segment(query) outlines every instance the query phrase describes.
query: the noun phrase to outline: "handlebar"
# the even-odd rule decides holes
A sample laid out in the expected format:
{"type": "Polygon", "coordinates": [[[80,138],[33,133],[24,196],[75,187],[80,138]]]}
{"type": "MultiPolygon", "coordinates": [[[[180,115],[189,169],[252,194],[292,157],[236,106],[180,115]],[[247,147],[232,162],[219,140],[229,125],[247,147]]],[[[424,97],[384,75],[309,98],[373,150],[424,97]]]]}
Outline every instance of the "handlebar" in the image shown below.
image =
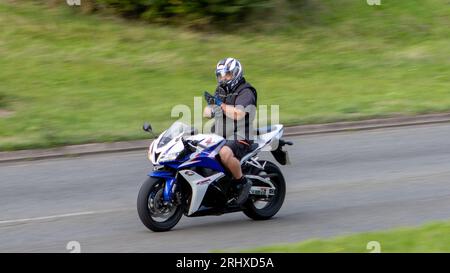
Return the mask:
{"type": "Polygon", "coordinates": [[[186,140],[183,138],[182,137],[182,142],[186,150],[193,151],[192,148],[197,149],[197,147],[204,148],[202,149],[208,148],[205,146],[200,144],[200,141],[196,140],[186,140]]]}

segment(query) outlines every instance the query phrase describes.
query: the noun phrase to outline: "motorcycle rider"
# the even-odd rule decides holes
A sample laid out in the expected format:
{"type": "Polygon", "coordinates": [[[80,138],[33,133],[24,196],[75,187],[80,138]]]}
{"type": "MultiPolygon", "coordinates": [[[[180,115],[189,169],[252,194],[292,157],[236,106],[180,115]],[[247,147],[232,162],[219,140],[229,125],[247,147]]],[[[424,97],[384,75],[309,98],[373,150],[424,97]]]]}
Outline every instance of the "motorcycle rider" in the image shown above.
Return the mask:
{"type": "Polygon", "coordinates": [[[251,182],[243,175],[240,163],[240,159],[248,153],[253,142],[253,131],[252,124],[256,113],[257,97],[256,89],[249,84],[244,78],[242,65],[237,59],[231,58],[226,58],[219,61],[216,67],[216,77],[218,85],[214,97],[208,96],[205,92],[205,97],[209,105],[204,110],[204,116],[208,118],[215,118],[215,122],[213,127],[214,133],[222,136],[226,139],[226,143],[219,152],[220,159],[222,163],[231,173],[233,177],[233,184],[237,191],[236,204],[241,205],[247,200],[251,186],[251,182]]]}

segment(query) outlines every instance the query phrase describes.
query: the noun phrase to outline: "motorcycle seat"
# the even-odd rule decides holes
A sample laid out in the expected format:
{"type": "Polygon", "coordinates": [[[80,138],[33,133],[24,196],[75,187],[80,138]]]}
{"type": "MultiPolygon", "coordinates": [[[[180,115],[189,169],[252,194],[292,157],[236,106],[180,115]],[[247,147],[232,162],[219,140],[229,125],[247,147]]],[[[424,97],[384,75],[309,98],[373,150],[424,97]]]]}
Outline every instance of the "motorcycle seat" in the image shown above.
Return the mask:
{"type": "Polygon", "coordinates": [[[251,154],[259,147],[259,144],[255,142],[256,143],[252,143],[249,148],[246,154],[242,158],[240,162],[241,164],[247,160],[250,156],[251,158],[251,154]]]}
{"type": "Polygon", "coordinates": [[[252,143],[250,146],[249,151],[248,149],[248,153],[250,153],[254,151],[259,147],[258,143],[252,143]]]}
{"type": "Polygon", "coordinates": [[[267,127],[256,128],[255,131],[256,135],[261,135],[272,132],[274,129],[274,127],[272,126],[265,126],[267,127]]]}

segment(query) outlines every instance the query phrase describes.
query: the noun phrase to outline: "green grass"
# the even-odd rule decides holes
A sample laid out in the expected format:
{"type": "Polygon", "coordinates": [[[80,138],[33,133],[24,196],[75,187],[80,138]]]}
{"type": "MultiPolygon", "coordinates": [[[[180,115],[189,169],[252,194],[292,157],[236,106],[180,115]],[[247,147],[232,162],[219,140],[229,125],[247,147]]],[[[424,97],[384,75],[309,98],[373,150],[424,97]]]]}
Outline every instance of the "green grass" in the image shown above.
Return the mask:
{"type": "Polygon", "coordinates": [[[6,107],[7,103],[6,102],[6,98],[4,94],[0,93],[0,109],[6,107]]]}
{"type": "Polygon", "coordinates": [[[254,253],[258,252],[267,253],[279,252],[284,253],[288,252],[297,253],[328,253],[332,252],[357,253],[367,253],[373,251],[373,248],[367,249],[368,243],[372,241],[377,241],[380,245],[380,251],[394,253],[404,252],[408,253],[441,252],[450,253],[450,222],[438,222],[414,228],[404,228],[378,232],[370,232],[333,238],[324,240],[314,239],[298,243],[273,245],[246,250],[242,251],[254,253]]]}
{"type": "Polygon", "coordinates": [[[204,90],[214,90],[214,69],[216,61],[225,56],[235,56],[241,60],[246,70],[246,77],[259,90],[259,104],[280,104],[281,122],[288,124],[302,124],[448,111],[450,107],[450,11],[448,1],[441,0],[409,1],[382,0],[382,7],[370,7],[363,1],[324,1],[312,0],[299,11],[286,12],[281,21],[255,22],[254,29],[261,25],[262,31],[252,32],[245,28],[232,33],[193,32],[185,29],[125,21],[98,15],[82,15],[73,7],[60,6],[51,8],[29,1],[0,1],[0,93],[8,97],[8,109],[12,114],[0,118],[0,150],[9,150],[91,142],[135,139],[148,137],[139,129],[143,121],[150,120],[156,131],[161,131],[176,119],[170,117],[172,105],[180,104],[193,105],[193,96],[200,96],[204,90]]]}

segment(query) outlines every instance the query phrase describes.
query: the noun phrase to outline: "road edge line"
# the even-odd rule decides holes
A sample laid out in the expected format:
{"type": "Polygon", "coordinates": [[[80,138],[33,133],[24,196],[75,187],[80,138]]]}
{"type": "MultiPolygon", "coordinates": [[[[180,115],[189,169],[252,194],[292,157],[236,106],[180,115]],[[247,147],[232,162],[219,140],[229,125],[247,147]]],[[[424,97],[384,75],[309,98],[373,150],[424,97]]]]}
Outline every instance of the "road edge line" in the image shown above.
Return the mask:
{"type": "MultiPolygon", "coordinates": [[[[291,136],[312,135],[334,133],[354,131],[372,130],[376,129],[400,127],[414,126],[445,123],[450,123],[450,113],[443,113],[439,114],[430,114],[414,116],[407,116],[373,119],[319,124],[286,126],[284,136],[291,136]]],[[[12,162],[38,160],[66,157],[71,157],[107,153],[113,153],[135,151],[147,149],[152,140],[153,139],[141,140],[101,143],[95,143],[64,146],[55,148],[12,151],[0,152],[0,164],[12,162]]]]}

